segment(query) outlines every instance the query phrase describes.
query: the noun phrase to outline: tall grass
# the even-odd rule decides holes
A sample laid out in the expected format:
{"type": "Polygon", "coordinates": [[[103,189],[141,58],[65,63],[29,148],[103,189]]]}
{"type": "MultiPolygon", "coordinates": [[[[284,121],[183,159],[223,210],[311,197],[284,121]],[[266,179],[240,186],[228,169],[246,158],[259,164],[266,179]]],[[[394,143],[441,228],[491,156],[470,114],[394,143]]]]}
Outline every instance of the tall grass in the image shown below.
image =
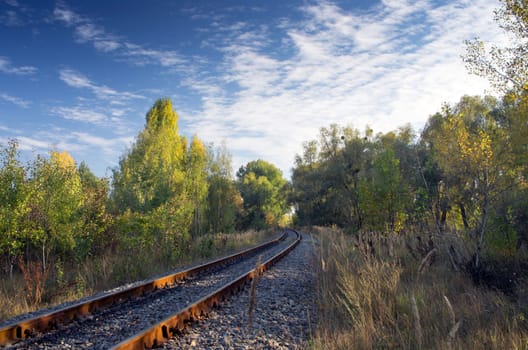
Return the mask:
{"type": "MultiPolygon", "coordinates": [[[[427,243],[415,234],[404,236],[390,236],[368,233],[357,236],[347,236],[338,230],[317,228],[311,231],[319,240],[318,264],[319,322],[312,344],[315,349],[528,349],[528,306],[523,294],[526,289],[526,281],[519,283],[518,292],[515,296],[506,296],[502,292],[475,285],[468,274],[455,270],[454,259],[449,257],[449,248],[461,243],[454,237],[434,237],[427,243]]],[[[464,254],[461,247],[457,252],[464,254]]]]}
{"type": "Polygon", "coordinates": [[[40,276],[30,276],[33,270],[27,269],[24,274],[15,274],[11,280],[6,276],[0,278],[0,321],[41,308],[47,307],[74,300],[102,291],[111,289],[124,284],[147,278],[167,272],[174,269],[208,260],[212,258],[230,254],[268,240],[277,235],[277,230],[266,230],[227,234],[222,233],[199,236],[192,241],[186,249],[186,254],[181,255],[170,264],[157,251],[144,251],[140,254],[132,254],[126,251],[109,252],[85,261],[79,264],[71,263],[57,263],[55,269],[46,281],[45,285],[39,283],[38,298],[35,298],[35,288],[27,283],[28,279],[40,276]]]}

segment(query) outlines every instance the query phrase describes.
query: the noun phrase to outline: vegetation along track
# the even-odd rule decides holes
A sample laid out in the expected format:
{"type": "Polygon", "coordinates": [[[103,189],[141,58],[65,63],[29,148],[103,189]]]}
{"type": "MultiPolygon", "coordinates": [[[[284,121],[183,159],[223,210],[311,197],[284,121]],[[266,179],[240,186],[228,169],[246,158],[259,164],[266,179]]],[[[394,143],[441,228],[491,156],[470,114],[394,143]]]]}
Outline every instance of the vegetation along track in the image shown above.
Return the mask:
{"type": "Polygon", "coordinates": [[[0,345],[10,345],[14,349],[25,348],[60,348],[69,349],[73,348],[94,349],[115,347],[120,349],[149,347],[161,343],[172,334],[183,328],[184,324],[202,315],[229,295],[237,291],[253,278],[255,264],[261,258],[261,270],[265,269],[283,256],[299,242],[301,236],[293,231],[286,231],[283,235],[267,243],[240,253],[183,271],[146,282],[131,288],[99,297],[36,317],[12,323],[0,329],[0,345]]]}

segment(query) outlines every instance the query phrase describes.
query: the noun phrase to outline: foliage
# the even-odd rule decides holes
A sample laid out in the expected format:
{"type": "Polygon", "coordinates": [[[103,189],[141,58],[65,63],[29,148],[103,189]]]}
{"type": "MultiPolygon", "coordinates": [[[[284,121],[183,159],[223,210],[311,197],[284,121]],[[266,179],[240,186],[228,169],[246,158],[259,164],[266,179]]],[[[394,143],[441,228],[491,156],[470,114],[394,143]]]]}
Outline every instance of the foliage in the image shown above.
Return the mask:
{"type": "Polygon", "coordinates": [[[205,221],[203,217],[206,210],[206,201],[208,190],[208,184],[207,179],[208,173],[207,169],[208,159],[207,160],[208,154],[206,149],[202,142],[195,136],[191,141],[191,142],[188,152],[186,164],[186,178],[185,176],[186,192],[190,197],[194,207],[193,214],[193,218],[192,231],[195,236],[203,233],[202,231],[205,226],[205,221]]]}
{"type": "Polygon", "coordinates": [[[175,195],[180,194],[184,191],[183,183],[185,178],[186,142],[179,137],[177,130],[177,113],[173,111],[171,101],[167,99],[161,99],[156,102],[146,116],[146,124],[144,129],[138,136],[131,150],[120,160],[119,169],[113,169],[113,182],[112,201],[116,209],[121,212],[128,209],[140,212],[147,212],[158,207],[175,195]]]}
{"type": "Polygon", "coordinates": [[[354,231],[364,228],[377,229],[400,230],[407,217],[414,215],[413,209],[408,209],[411,195],[409,185],[401,174],[407,175],[406,180],[412,184],[416,176],[412,159],[413,145],[410,145],[412,130],[403,127],[400,131],[373,136],[371,129],[367,128],[363,135],[356,129],[332,125],[328,128],[321,128],[320,141],[312,141],[304,144],[304,155],[297,156],[292,178],[292,191],[291,200],[295,203],[297,220],[301,224],[332,225],[336,224],[354,231]]]}
{"type": "MultiPolygon", "coordinates": [[[[113,270],[104,262],[97,269],[107,278],[122,282],[148,277],[152,264],[165,271],[194,254],[209,255],[217,252],[216,243],[204,238],[197,254],[192,242],[209,232],[233,232],[242,220],[242,199],[232,175],[231,158],[225,146],[215,150],[212,145],[208,147],[195,135],[188,144],[185,137],[178,135],[177,116],[169,99],[157,100],[146,116],[145,128],[139,133],[133,146],[122,156],[118,168],[114,169],[111,188],[109,179],[96,177],[84,162],[77,166],[69,153],[52,150],[48,156],[38,155],[24,165],[20,160],[17,140],[12,140],[0,148],[0,260],[4,275],[14,280],[23,273],[26,294],[19,296],[34,308],[70,288],[69,296],[80,295],[91,282],[81,271],[67,273],[102,257],[121,255],[118,266],[113,270]]],[[[284,190],[286,182],[275,167],[265,164],[262,169],[260,182],[264,185],[264,216],[266,224],[276,224],[286,208],[284,190]],[[280,186],[280,193],[272,186],[280,186]]]]}
{"type": "Polygon", "coordinates": [[[528,52],[528,2],[525,0],[501,0],[502,7],[495,11],[495,20],[508,36],[511,42],[511,46],[505,47],[501,47],[494,45],[488,48],[484,42],[478,39],[471,41],[466,41],[467,52],[464,59],[470,72],[487,77],[496,88],[505,93],[509,93],[519,97],[525,95],[528,91],[528,60],[526,59],[528,52]]]}
{"type": "Polygon", "coordinates": [[[178,134],[177,116],[169,99],[159,99],[146,115],[146,124],[132,148],[120,161],[119,169],[113,169],[113,190],[111,196],[111,201],[118,216],[117,234],[123,238],[121,244],[131,250],[140,250],[146,247],[158,246],[167,264],[183,253],[190,233],[200,234],[205,226],[203,217],[206,207],[208,154],[205,147],[197,137],[193,138],[188,147],[186,139],[178,134]],[[135,224],[130,228],[127,220],[132,220],[135,224]]]}
{"type": "Polygon", "coordinates": [[[82,224],[81,230],[77,238],[75,258],[79,261],[83,261],[87,256],[96,256],[100,254],[106,249],[114,245],[117,238],[113,235],[110,229],[112,227],[114,219],[110,214],[107,207],[108,196],[110,189],[108,180],[104,178],[98,179],[83,161],[79,166],[78,171],[81,182],[83,194],[83,203],[80,212],[82,224]]]}
{"type": "Polygon", "coordinates": [[[473,244],[474,264],[477,269],[483,255],[513,256],[521,244],[526,243],[525,206],[527,202],[526,140],[520,135],[527,131],[514,130],[513,126],[522,127],[527,113],[523,103],[502,101],[492,97],[463,96],[457,104],[445,104],[441,111],[430,117],[420,137],[416,140],[411,128],[407,126],[395,131],[374,135],[369,128],[362,134],[356,129],[334,125],[321,129],[320,140],[304,144],[304,155],[297,155],[292,177],[292,192],[290,200],[295,204],[297,223],[304,225],[336,225],[352,232],[363,230],[402,232],[407,227],[416,225],[442,233],[452,230],[462,231],[473,244]]]}
{"type": "Polygon", "coordinates": [[[39,250],[42,266],[46,266],[50,257],[56,254],[67,258],[72,253],[75,246],[76,236],[80,233],[81,223],[79,212],[82,205],[82,190],[80,178],[72,157],[66,152],[51,151],[49,159],[38,156],[36,160],[31,164],[28,183],[31,195],[31,201],[29,205],[29,213],[30,225],[26,232],[28,238],[32,245],[39,250]]]}
{"type": "Polygon", "coordinates": [[[224,143],[215,153],[212,149],[209,157],[211,163],[209,169],[207,203],[207,212],[208,230],[211,232],[233,232],[236,227],[237,219],[241,216],[242,204],[242,199],[236,187],[232,174],[232,167],[231,156],[227,150],[224,143]]]}
{"type": "Polygon", "coordinates": [[[17,263],[17,256],[23,251],[24,241],[24,219],[27,215],[29,206],[29,191],[26,179],[26,168],[18,161],[18,145],[16,141],[10,140],[5,148],[1,148],[0,187],[0,254],[5,257],[10,277],[12,277],[14,267],[17,263]]]}
{"type": "Polygon", "coordinates": [[[258,160],[247,163],[247,165],[240,168],[237,173],[237,184],[243,199],[244,216],[243,228],[249,228],[262,229],[272,225],[276,225],[287,211],[287,182],[283,177],[281,171],[272,164],[263,160],[258,160]]]}

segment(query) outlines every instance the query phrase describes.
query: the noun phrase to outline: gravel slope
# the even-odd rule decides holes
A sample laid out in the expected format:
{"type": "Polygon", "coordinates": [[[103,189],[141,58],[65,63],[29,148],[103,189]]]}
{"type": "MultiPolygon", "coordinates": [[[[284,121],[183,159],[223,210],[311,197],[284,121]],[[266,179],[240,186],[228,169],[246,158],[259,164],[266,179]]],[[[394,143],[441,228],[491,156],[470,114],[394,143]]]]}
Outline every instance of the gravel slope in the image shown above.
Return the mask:
{"type": "Polygon", "coordinates": [[[250,287],[248,288],[215,311],[210,313],[209,317],[199,321],[185,331],[180,337],[174,338],[163,346],[167,349],[304,349],[315,323],[315,280],[313,264],[313,243],[310,236],[303,235],[303,239],[297,247],[262,276],[257,283],[253,326],[249,327],[248,316],[250,287]]]}

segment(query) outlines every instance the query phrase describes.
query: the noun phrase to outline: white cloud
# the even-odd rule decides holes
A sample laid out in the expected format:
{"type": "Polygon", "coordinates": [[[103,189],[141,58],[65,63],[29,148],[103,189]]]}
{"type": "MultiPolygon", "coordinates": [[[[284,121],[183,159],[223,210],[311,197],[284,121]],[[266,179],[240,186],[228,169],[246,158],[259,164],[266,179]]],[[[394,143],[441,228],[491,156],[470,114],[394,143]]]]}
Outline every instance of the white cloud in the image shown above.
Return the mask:
{"type": "Polygon", "coordinates": [[[106,138],[98,136],[83,132],[74,132],[70,135],[75,138],[79,144],[83,145],[92,149],[95,147],[101,150],[105,155],[114,157],[115,159],[115,155],[118,154],[120,150],[126,147],[131,145],[134,140],[134,137],[128,137],[106,138]]]}
{"type": "MultiPolygon", "coordinates": [[[[30,136],[0,137],[0,144],[6,144],[10,138],[17,140],[19,146],[19,150],[25,152],[35,152],[39,154],[45,154],[52,150],[56,150],[60,151],[65,150],[71,154],[76,161],[83,159],[87,160],[92,170],[98,173],[104,173],[106,167],[109,165],[115,166],[118,155],[123,153],[123,150],[130,146],[135,139],[132,137],[103,137],[84,132],[69,131],[61,128],[53,128],[52,130],[44,132],[38,132],[30,136]]],[[[28,159],[34,158],[29,155],[28,159]]]]}
{"type": "Polygon", "coordinates": [[[6,26],[12,27],[21,26],[22,26],[24,22],[23,22],[15,11],[11,10],[8,10],[3,13],[5,14],[0,15],[0,23],[6,26]]]}
{"type": "Polygon", "coordinates": [[[147,46],[137,44],[107,32],[104,27],[99,25],[89,18],[79,15],[63,3],[58,3],[54,10],[54,19],[65,24],[68,27],[73,27],[75,38],[80,43],[91,43],[97,51],[107,53],[111,53],[119,60],[123,60],[135,65],[158,65],[165,67],[177,68],[186,62],[180,54],[172,50],[168,50],[152,49],[147,46]]]}
{"type": "Polygon", "coordinates": [[[4,6],[5,11],[0,12],[0,24],[9,27],[20,27],[30,23],[34,23],[33,13],[34,11],[27,4],[22,4],[15,0],[2,0],[8,6],[4,6]]]}
{"type": "Polygon", "coordinates": [[[60,21],[64,22],[66,25],[70,26],[79,24],[83,22],[83,19],[78,15],[67,7],[64,3],[58,3],[53,12],[54,19],[60,21]]]}
{"type": "Polygon", "coordinates": [[[31,75],[36,73],[37,72],[37,68],[32,66],[14,66],[8,58],[1,56],[0,57],[0,72],[7,73],[5,74],[22,75],[31,75]]]}
{"type": "Polygon", "coordinates": [[[74,70],[67,68],[59,70],[59,78],[68,85],[75,88],[84,88],[89,90],[96,95],[97,98],[105,100],[109,100],[116,104],[120,104],[124,101],[134,99],[144,99],[144,96],[129,92],[120,92],[108,87],[104,85],[98,85],[82,74],[74,70]]]}
{"type": "Polygon", "coordinates": [[[50,113],[64,119],[93,125],[106,128],[119,135],[128,134],[137,128],[129,121],[127,117],[131,113],[131,109],[127,107],[118,106],[122,108],[113,108],[104,103],[99,103],[92,101],[86,101],[87,103],[74,106],[57,106],[50,108],[50,113]]]}
{"type": "Polygon", "coordinates": [[[484,80],[467,74],[460,56],[464,53],[464,40],[479,36],[488,41],[500,40],[499,30],[493,21],[493,8],[498,5],[488,0],[462,0],[441,4],[431,1],[401,1],[385,0],[365,11],[349,12],[327,0],[302,8],[305,18],[301,23],[281,20],[282,42],[288,45],[282,54],[269,37],[253,45],[246,41],[238,42],[232,38],[267,34],[258,27],[254,33],[238,26],[225,41],[217,43],[224,55],[222,67],[223,75],[217,80],[210,78],[206,87],[194,83],[195,88],[202,93],[203,109],[192,116],[191,131],[199,134],[203,139],[217,143],[225,139],[233,153],[236,166],[253,159],[261,158],[273,161],[288,175],[295,152],[300,152],[302,143],[317,137],[319,128],[334,123],[353,126],[361,130],[368,124],[376,131],[386,132],[408,123],[420,129],[429,116],[439,110],[444,101],[455,102],[464,94],[483,94],[488,85],[484,80]],[[226,83],[237,85],[239,89],[230,95],[224,92],[226,83]]]}
{"type": "Polygon", "coordinates": [[[29,101],[4,93],[0,93],[0,99],[4,99],[3,100],[14,104],[20,107],[24,108],[28,108],[31,103],[29,101]]]}
{"type": "Polygon", "coordinates": [[[52,113],[57,115],[65,119],[79,121],[89,123],[97,124],[101,124],[107,120],[107,118],[104,114],[91,110],[87,109],[83,109],[79,107],[55,107],[51,109],[52,113]]]}
{"type": "Polygon", "coordinates": [[[18,1],[16,0],[4,0],[4,2],[13,7],[18,7],[19,5],[18,1]]]}
{"type": "Polygon", "coordinates": [[[110,52],[115,50],[118,49],[121,45],[119,42],[111,40],[100,40],[93,43],[94,47],[99,51],[106,52],[110,52]]]}
{"type": "Polygon", "coordinates": [[[131,62],[138,65],[152,64],[154,62],[164,67],[178,66],[186,61],[181,58],[179,54],[174,51],[168,50],[160,50],[148,49],[136,44],[128,42],[123,45],[126,49],[126,55],[131,62]]]}
{"type": "Polygon", "coordinates": [[[18,136],[14,138],[18,141],[20,150],[26,151],[41,150],[49,149],[51,148],[49,143],[48,142],[29,137],[23,136],[18,136]]]}

